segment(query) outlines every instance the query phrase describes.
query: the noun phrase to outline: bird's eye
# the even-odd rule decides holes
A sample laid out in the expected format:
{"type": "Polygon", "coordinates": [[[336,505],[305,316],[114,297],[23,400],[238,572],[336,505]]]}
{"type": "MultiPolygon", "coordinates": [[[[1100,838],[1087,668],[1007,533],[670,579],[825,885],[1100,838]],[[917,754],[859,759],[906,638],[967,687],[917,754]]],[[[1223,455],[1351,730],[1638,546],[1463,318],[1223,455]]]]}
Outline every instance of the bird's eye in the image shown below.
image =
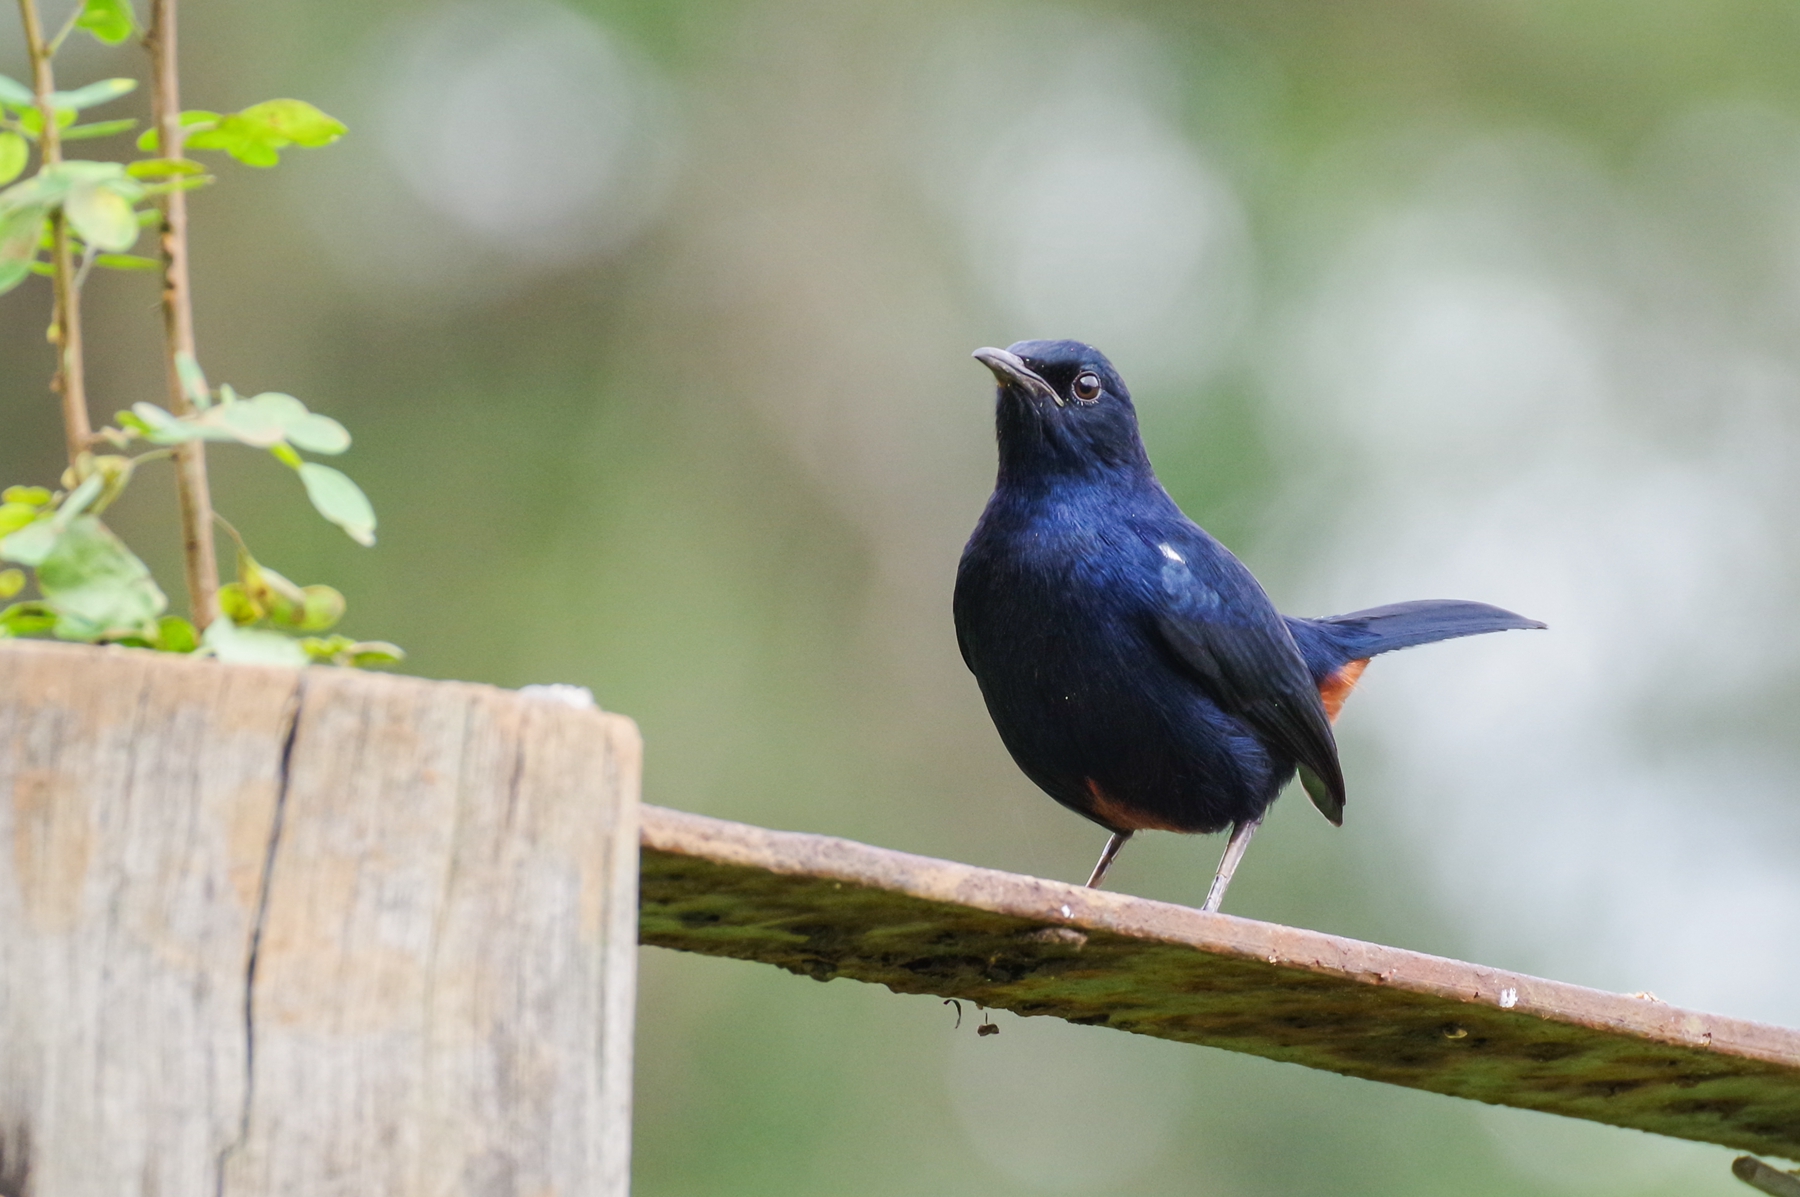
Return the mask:
{"type": "Polygon", "coordinates": [[[1091,403],[1097,400],[1102,388],[1100,380],[1096,374],[1090,371],[1081,373],[1074,381],[1072,388],[1073,397],[1080,401],[1086,403],[1091,403]]]}

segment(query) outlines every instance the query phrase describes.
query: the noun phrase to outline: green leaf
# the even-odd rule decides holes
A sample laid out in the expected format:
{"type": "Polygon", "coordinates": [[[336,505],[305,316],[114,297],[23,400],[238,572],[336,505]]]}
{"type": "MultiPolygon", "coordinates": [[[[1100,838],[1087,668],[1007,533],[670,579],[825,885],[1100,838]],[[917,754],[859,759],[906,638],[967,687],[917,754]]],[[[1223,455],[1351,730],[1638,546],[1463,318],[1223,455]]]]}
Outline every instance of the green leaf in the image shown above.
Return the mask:
{"type": "MultiPolygon", "coordinates": [[[[198,415],[182,419],[147,403],[134,404],[134,412],[154,427],[149,438],[159,443],[170,444],[190,440],[233,441],[261,448],[281,443],[284,438],[284,421],[290,413],[279,404],[236,399],[227,388],[221,388],[225,401],[208,407],[198,415]]],[[[286,396],[278,396],[297,407],[299,402],[286,396]]]]}
{"type": "Polygon", "coordinates": [[[109,638],[109,632],[113,635],[129,635],[128,629],[110,629],[69,612],[58,612],[53,632],[58,639],[88,643],[97,643],[109,638]]]}
{"type": "Polygon", "coordinates": [[[191,150],[217,150],[227,152],[244,164],[257,167],[272,167],[279,164],[279,144],[274,144],[266,137],[256,136],[231,123],[231,118],[227,118],[216,127],[194,133],[185,143],[185,148],[191,150]]]}
{"type": "Polygon", "coordinates": [[[388,642],[358,642],[349,649],[350,664],[358,668],[399,663],[405,659],[406,654],[400,647],[388,642]]]}
{"type": "Polygon", "coordinates": [[[115,187],[103,185],[78,186],[71,191],[64,203],[64,210],[70,223],[83,240],[100,249],[118,252],[130,249],[138,239],[141,230],[136,220],[131,201],[115,187]]]}
{"type": "Polygon", "coordinates": [[[5,75],[0,75],[0,104],[6,104],[18,108],[28,108],[36,105],[35,95],[29,87],[5,75]]]}
{"type": "Polygon", "coordinates": [[[62,140],[66,141],[106,137],[128,132],[138,124],[135,118],[122,119],[73,125],[62,131],[62,140]]]}
{"type": "Polygon", "coordinates": [[[26,140],[17,133],[9,131],[0,131],[0,185],[9,184],[21,174],[29,160],[29,146],[26,140]]]}
{"type": "Polygon", "coordinates": [[[143,436],[148,436],[152,431],[150,424],[133,412],[125,411],[115,412],[114,421],[115,425],[121,429],[143,436]]]}
{"type": "Polygon", "coordinates": [[[157,634],[152,645],[159,651],[177,653],[192,653],[199,647],[199,635],[191,622],[179,616],[164,616],[157,622],[157,634]]]}
{"type": "Polygon", "coordinates": [[[0,501],[10,504],[20,504],[37,508],[47,507],[54,496],[47,488],[35,486],[11,486],[0,492],[0,501]]]}
{"type": "Polygon", "coordinates": [[[85,0],[75,24],[90,33],[98,40],[108,45],[118,45],[130,37],[135,29],[134,13],[129,0],[85,0]]]}
{"type": "Polygon", "coordinates": [[[397,663],[405,658],[405,652],[394,644],[379,641],[358,642],[345,635],[335,635],[327,637],[306,637],[300,643],[313,662],[348,667],[364,667],[397,663]]]}
{"type": "Polygon", "coordinates": [[[44,167],[35,175],[0,192],[0,210],[54,207],[73,191],[84,187],[103,186],[116,191],[127,200],[134,202],[145,194],[143,185],[128,177],[123,166],[117,163],[80,160],[71,160],[44,167]]]}
{"type": "Polygon", "coordinates": [[[232,410],[237,413],[233,418],[240,425],[257,429],[257,436],[267,437],[270,429],[278,430],[279,435],[273,439],[253,440],[246,436],[239,436],[243,442],[266,448],[281,440],[308,451],[326,454],[341,454],[351,444],[349,434],[337,421],[325,416],[309,412],[299,400],[282,393],[267,392],[230,404],[222,405],[218,412],[232,410]]]}
{"type": "MultiPolygon", "coordinates": [[[[41,137],[43,130],[43,118],[41,109],[34,106],[18,111],[17,122],[25,135],[34,139],[41,137]]],[[[55,109],[57,128],[65,128],[74,123],[77,114],[72,108],[55,109]]]]}
{"type": "Polygon", "coordinates": [[[133,178],[143,179],[160,178],[203,174],[207,168],[202,164],[188,159],[150,158],[130,163],[126,167],[126,173],[133,178]]]}
{"type": "Polygon", "coordinates": [[[339,471],[317,463],[308,462],[302,464],[298,471],[310,500],[322,516],[343,529],[355,542],[371,547],[375,542],[376,517],[371,504],[359,487],[348,477],[339,471]]]}
{"type": "Polygon", "coordinates": [[[20,564],[35,567],[41,564],[53,551],[59,536],[59,531],[53,519],[40,519],[0,539],[0,558],[20,564]]]}
{"type": "Polygon", "coordinates": [[[95,256],[95,263],[101,267],[122,270],[147,271],[159,270],[163,264],[158,259],[129,254],[102,253],[95,256]]]}
{"type": "Polygon", "coordinates": [[[350,448],[351,438],[347,430],[337,421],[329,417],[314,413],[308,414],[289,423],[286,427],[286,439],[294,446],[309,452],[331,455],[339,454],[350,448]]]}
{"type": "Polygon", "coordinates": [[[335,420],[309,412],[300,401],[289,395],[269,391],[243,400],[227,387],[221,386],[221,402],[185,424],[183,432],[169,431],[166,435],[183,439],[233,440],[253,447],[277,450],[288,440],[314,452],[341,453],[349,444],[349,435],[335,420]]]}
{"type": "Polygon", "coordinates": [[[195,409],[205,409],[211,406],[211,394],[205,375],[191,352],[182,351],[175,354],[174,363],[183,394],[195,409]]]}
{"type": "Polygon", "coordinates": [[[129,414],[132,426],[153,443],[166,445],[177,444],[201,438],[193,428],[162,408],[146,402],[134,403],[132,413],[119,413],[118,419],[123,424],[129,414]]]}
{"type": "MultiPolygon", "coordinates": [[[[350,436],[337,421],[308,411],[300,401],[283,393],[267,392],[246,399],[238,397],[227,384],[220,387],[221,402],[185,419],[147,402],[136,403],[131,413],[118,413],[121,422],[129,416],[130,426],[156,444],[176,444],[191,440],[232,441],[271,451],[292,468],[299,469],[303,463],[287,442],[317,453],[340,453],[350,446],[350,436]]],[[[204,394],[204,376],[193,379],[194,394],[204,394]]]]}
{"type": "Polygon", "coordinates": [[[355,643],[352,638],[340,634],[327,637],[304,637],[299,642],[313,663],[326,664],[337,663],[338,655],[352,647],[355,643]]]}
{"type": "MultiPolygon", "coordinates": [[[[219,113],[201,110],[191,110],[180,113],[179,125],[184,128],[203,125],[210,127],[223,119],[219,113]]],[[[137,141],[136,146],[139,150],[155,152],[160,148],[159,130],[153,126],[145,131],[137,141]]]]}
{"type": "Polygon", "coordinates": [[[46,174],[66,181],[70,186],[103,183],[120,186],[131,194],[136,194],[141,189],[127,181],[124,165],[116,162],[74,159],[64,161],[46,169],[46,174]]]}
{"type": "MultiPolygon", "coordinates": [[[[45,206],[33,204],[8,210],[0,205],[0,292],[10,290],[26,277],[37,252],[47,213],[45,206]]],[[[0,193],[0,200],[4,200],[5,193],[0,193]]]]}
{"type": "Polygon", "coordinates": [[[201,421],[225,429],[241,442],[261,449],[287,439],[287,427],[309,415],[306,409],[297,399],[285,394],[268,392],[250,398],[221,403],[203,416],[201,421]]]}
{"type": "Polygon", "coordinates": [[[114,78],[104,80],[67,92],[54,92],[51,97],[52,107],[58,110],[80,110],[104,104],[130,93],[137,88],[137,80],[129,78],[114,78]]]}
{"type": "Polygon", "coordinates": [[[57,615],[46,602],[29,601],[14,604],[0,611],[0,637],[36,635],[53,629],[58,621],[57,615]]]}
{"type": "Polygon", "coordinates": [[[22,502],[8,502],[0,506],[0,539],[23,528],[37,519],[40,513],[37,507],[22,502]]]}
{"type": "Polygon", "coordinates": [[[279,150],[291,144],[309,147],[329,145],[344,134],[346,127],[311,104],[294,99],[278,99],[260,103],[220,119],[214,127],[196,132],[186,140],[187,148],[225,151],[247,165],[267,167],[279,164],[279,150]]]}
{"type": "Polygon", "coordinates": [[[275,632],[240,628],[228,619],[219,619],[209,625],[201,639],[205,649],[222,661],[253,664],[302,667],[308,664],[308,655],[297,641],[275,632]]]}
{"type": "Polygon", "coordinates": [[[0,570],[0,599],[9,599],[17,595],[24,587],[26,583],[26,576],[22,570],[16,569],[0,570]]]}
{"type": "Polygon", "coordinates": [[[237,119],[248,125],[259,126],[288,142],[310,148],[322,147],[338,140],[347,130],[345,125],[307,102],[293,99],[277,99],[259,103],[236,114],[237,119]]]}
{"type": "Polygon", "coordinates": [[[167,601],[145,565],[98,518],[84,515],[71,520],[56,542],[55,548],[37,567],[38,587],[58,614],[107,631],[144,629],[166,610],[167,601]]]}

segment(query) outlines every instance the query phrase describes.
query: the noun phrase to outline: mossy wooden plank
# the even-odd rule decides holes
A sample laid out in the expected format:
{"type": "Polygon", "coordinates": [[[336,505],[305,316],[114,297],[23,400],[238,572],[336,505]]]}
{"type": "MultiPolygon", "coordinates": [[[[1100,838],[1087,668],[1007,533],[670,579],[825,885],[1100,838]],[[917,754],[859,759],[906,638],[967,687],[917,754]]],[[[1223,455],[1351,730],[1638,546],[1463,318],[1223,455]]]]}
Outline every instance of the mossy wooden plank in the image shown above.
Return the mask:
{"type": "Polygon", "coordinates": [[[643,813],[640,937],[647,944],[768,963],[822,980],[841,976],[994,1007],[1232,1050],[1412,1088],[1585,1119],[1794,1159],[1800,1158],[1800,1032],[1339,937],[809,835],[784,833],[646,806],[643,813]]]}

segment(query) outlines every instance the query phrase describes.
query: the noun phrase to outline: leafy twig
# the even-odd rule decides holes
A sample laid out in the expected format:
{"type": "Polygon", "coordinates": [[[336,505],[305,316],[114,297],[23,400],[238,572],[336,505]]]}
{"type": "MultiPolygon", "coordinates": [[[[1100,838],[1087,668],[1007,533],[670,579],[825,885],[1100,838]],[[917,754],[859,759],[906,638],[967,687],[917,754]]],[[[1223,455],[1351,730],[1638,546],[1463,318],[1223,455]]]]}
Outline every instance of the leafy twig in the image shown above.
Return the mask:
{"type": "Polygon", "coordinates": [[[55,91],[50,62],[70,31],[83,29],[105,45],[119,45],[139,29],[130,0],[80,0],[62,31],[47,43],[35,0],[20,0],[35,86],[0,75],[0,294],[38,273],[55,276],[56,310],[50,336],[60,350],[55,389],[63,394],[71,460],[60,490],[17,485],[0,494],[0,602],[16,599],[33,585],[40,596],[0,605],[0,638],[49,634],[68,640],[207,654],[226,660],[302,665],[309,661],[357,667],[396,663],[403,655],[395,645],[329,634],[345,612],[343,595],[325,584],[297,585],[256,561],[231,525],[218,521],[237,544],[237,581],[220,587],[203,445],[214,439],[262,449],[295,472],[312,506],[359,544],[373,545],[377,521],[365,495],[345,474],[300,454],[337,455],[350,448],[350,435],[340,424],[280,392],[242,398],[227,384],[211,389],[195,357],[184,191],[213,182],[205,167],[182,156],[183,148],[224,152],[249,166],[275,166],[283,148],[327,146],[345,132],[344,125],[304,101],[279,97],[227,114],[178,110],[175,0],[150,0],[153,23],[145,40],[153,69],[155,126],[138,139],[139,148],[161,156],[126,163],[64,159],[65,143],[128,132],[135,120],[75,123],[79,111],[115,100],[135,88],[134,79],[108,78],[65,92],[55,91]],[[138,402],[94,435],[82,384],[79,294],[91,268],[161,270],[169,405],[138,402]],[[168,600],[142,561],[99,519],[142,465],[161,457],[175,459],[193,621],[167,614],[168,600]],[[160,225],[162,255],[154,260],[129,253],[147,223],[160,225]],[[14,184],[29,162],[32,141],[41,147],[37,174],[14,184]],[[128,451],[139,440],[158,447],[131,456],[128,451]],[[158,209],[136,209],[153,195],[162,201],[158,209]],[[39,258],[48,239],[54,260],[39,258]]]}
{"type": "MultiPolygon", "coordinates": [[[[193,414],[196,405],[187,378],[197,372],[189,275],[186,192],[176,187],[160,197],[162,216],[160,239],[164,281],[165,360],[171,410],[178,415],[193,414]]],[[[177,451],[177,480],[181,511],[186,581],[194,623],[203,631],[219,614],[218,575],[212,509],[203,442],[196,440],[182,444],[177,451]]],[[[176,0],[151,0],[152,18],[144,41],[152,61],[152,108],[162,155],[174,160],[181,156],[182,132],[178,77],[176,0]]]]}
{"type": "MultiPolygon", "coordinates": [[[[51,213],[53,313],[49,339],[58,349],[58,367],[51,386],[61,396],[68,456],[72,467],[90,444],[92,433],[86,395],[79,294],[66,215],[60,205],[51,213]]],[[[32,74],[32,85],[43,124],[38,143],[43,164],[50,167],[62,161],[60,127],[52,98],[55,87],[51,60],[54,48],[45,41],[35,0],[18,0],[32,74]]]]}

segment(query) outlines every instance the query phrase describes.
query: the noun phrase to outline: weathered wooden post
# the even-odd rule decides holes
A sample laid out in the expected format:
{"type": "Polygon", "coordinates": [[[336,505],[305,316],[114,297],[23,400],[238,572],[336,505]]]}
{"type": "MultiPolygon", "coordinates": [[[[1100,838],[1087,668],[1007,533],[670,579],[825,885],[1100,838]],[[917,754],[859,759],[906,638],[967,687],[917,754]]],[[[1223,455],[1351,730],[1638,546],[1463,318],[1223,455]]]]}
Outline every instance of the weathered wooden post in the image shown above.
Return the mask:
{"type": "Polygon", "coordinates": [[[502,1194],[622,1197],[627,1192],[638,838],[639,736],[627,718],[490,688],[348,672],[229,666],[154,653],[20,642],[0,643],[0,1197],[181,1194],[395,1197],[502,1194]]]}

